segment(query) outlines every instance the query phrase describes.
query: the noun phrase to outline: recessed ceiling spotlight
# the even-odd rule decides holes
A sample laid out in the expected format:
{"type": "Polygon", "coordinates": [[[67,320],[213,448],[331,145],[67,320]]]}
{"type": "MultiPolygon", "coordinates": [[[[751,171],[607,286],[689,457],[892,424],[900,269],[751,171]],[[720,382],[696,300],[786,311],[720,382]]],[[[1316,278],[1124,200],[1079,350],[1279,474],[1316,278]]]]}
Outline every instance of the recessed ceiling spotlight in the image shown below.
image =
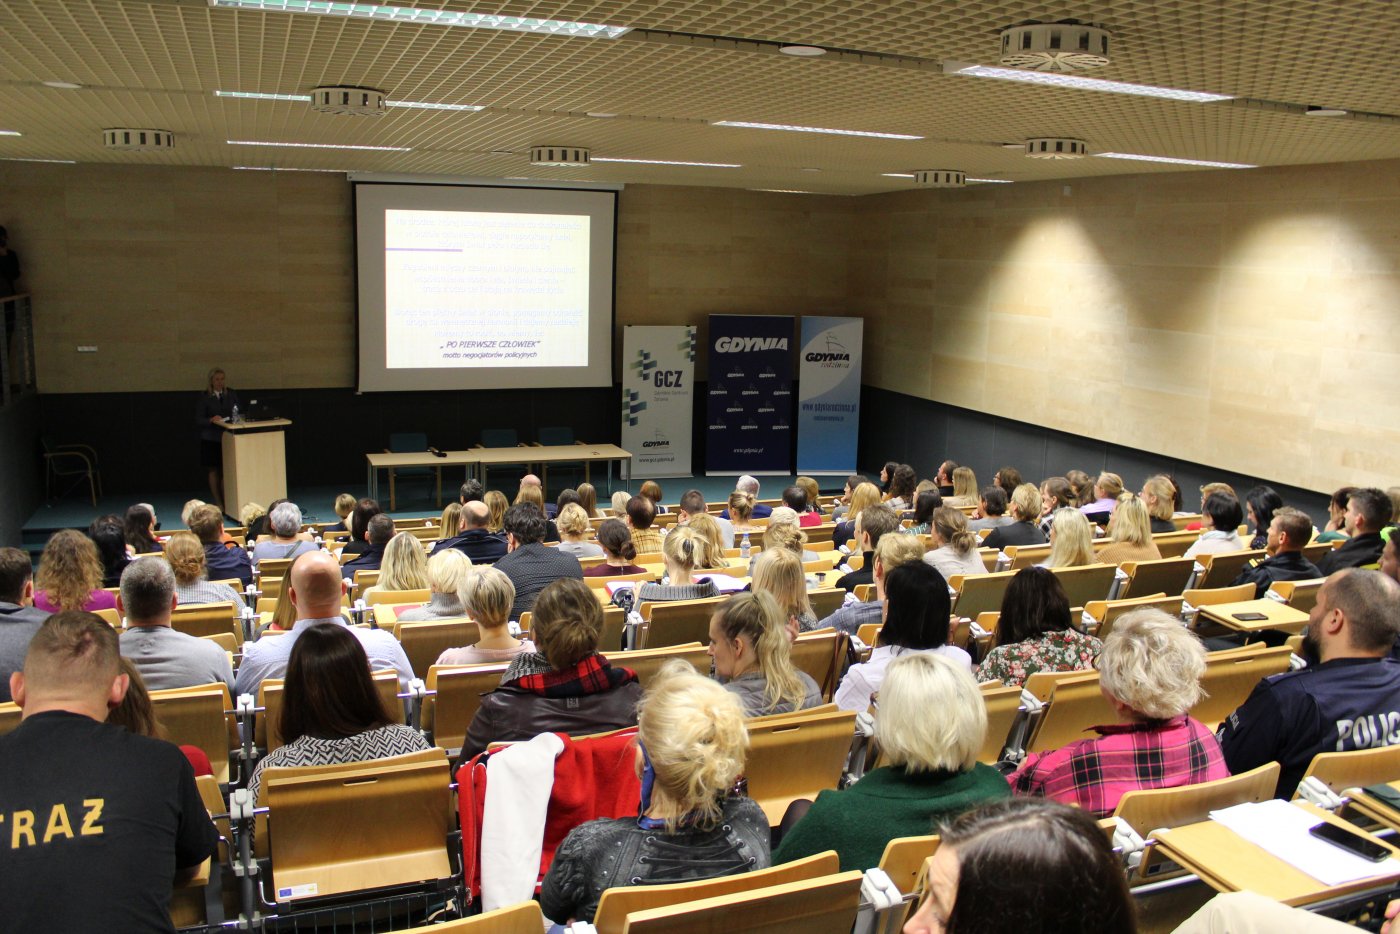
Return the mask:
{"type": "Polygon", "coordinates": [[[601,119],[608,119],[617,117],[618,113],[594,111],[586,112],[586,116],[601,119]]]}
{"type": "Polygon", "coordinates": [[[811,58],[826,55],[827,49],[817,46],[796,44],[794,45],[784,45],[779,48],[779,52],[790,56],[811,58]]]}
{"type": "Polygon", "coordinates": [[[41,83],[47,87],[58,89],[81,89],[83,86],[77,83],[64,81],[45,81],[41,83]]]}
{"type": "Polygon", "coordinates": [[[1347,115],[1348,111],[1344,109],[1331,107],[1319,106],[1308,106],[1305,112],[1305,116],[1318,117],[1338,117],[1347,115]]]}

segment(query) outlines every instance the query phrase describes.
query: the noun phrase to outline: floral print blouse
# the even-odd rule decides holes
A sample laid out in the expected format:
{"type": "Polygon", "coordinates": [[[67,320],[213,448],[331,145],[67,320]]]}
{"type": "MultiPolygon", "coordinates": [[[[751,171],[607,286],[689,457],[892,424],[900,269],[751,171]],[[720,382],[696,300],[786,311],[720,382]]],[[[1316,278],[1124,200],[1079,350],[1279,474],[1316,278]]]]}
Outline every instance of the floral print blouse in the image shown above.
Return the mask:
{"type": "Polygon", "coordinates": [[[997,680],[1009,686],[1022,686],[1029,676],[1041,671],[1057,672],[1092,669],[1103,645],[1098,638],[1070,629],[1045,633],[1019,643],[997,646],[990,651],[977,670],[977,680],[981,682],[997,680]]]}

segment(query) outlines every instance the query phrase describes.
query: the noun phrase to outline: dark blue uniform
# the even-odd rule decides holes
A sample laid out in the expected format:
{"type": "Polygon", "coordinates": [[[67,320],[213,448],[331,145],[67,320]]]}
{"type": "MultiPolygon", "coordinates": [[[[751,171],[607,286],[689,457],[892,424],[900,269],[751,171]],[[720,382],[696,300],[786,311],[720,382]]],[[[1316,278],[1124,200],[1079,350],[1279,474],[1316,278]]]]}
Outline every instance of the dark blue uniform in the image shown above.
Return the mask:
{"type": "Polygon", "coordinates": [[[1390,658],[1339,658],[1298,671],[1271,676],[1261,681],[1244,704],[1222,723],[1218,737],[1227,764],[1234,775],[1277,760],[1282,768],[1276,796],[1290,799],[1316,754],[1400,745],[1400,662],[1390,658]]]}

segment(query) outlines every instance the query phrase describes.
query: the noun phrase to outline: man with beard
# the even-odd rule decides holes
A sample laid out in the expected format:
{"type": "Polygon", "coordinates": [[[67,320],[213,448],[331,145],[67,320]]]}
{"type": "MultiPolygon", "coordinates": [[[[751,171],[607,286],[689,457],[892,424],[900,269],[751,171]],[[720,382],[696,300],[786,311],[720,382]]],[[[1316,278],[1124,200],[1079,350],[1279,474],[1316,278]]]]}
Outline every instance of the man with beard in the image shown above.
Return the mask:
{"type": "Polygon", "coordinates": [[[1244,704],[1222,723],[1218,736],[1229,769],[1234,775],[1277,760],[1282,768],[1276,795],[1289,800],[1316,753],[1360,750],[1400,744],[1400,662],[1389,656],[1400,630],[1400,583],[1374,570],[1348,569],[1333,573],[1319,591],[1302,647],[1310,664],[1304,669],[1268,677],[1259,683],[1244,704]]]}

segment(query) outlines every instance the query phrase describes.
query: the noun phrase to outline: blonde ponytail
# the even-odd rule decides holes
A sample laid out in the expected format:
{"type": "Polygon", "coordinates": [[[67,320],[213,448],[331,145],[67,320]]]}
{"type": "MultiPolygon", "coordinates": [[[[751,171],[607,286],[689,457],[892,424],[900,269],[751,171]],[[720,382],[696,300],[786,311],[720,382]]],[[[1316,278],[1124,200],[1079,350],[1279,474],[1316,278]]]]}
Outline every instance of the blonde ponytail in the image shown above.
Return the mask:
{"type": "Polygon", "coordinates": [[[744,636],[753,647],[757,669],[765,680],[765,711],[771,712],[789,702],[793,710],[801,709],[806,696],[806,690],[791,661],[791,650],[781,609],[773,596],[763,590],[747,593],[741,593],[729,599],[717,614],[722,630],[732,642],[744,636]]]}

